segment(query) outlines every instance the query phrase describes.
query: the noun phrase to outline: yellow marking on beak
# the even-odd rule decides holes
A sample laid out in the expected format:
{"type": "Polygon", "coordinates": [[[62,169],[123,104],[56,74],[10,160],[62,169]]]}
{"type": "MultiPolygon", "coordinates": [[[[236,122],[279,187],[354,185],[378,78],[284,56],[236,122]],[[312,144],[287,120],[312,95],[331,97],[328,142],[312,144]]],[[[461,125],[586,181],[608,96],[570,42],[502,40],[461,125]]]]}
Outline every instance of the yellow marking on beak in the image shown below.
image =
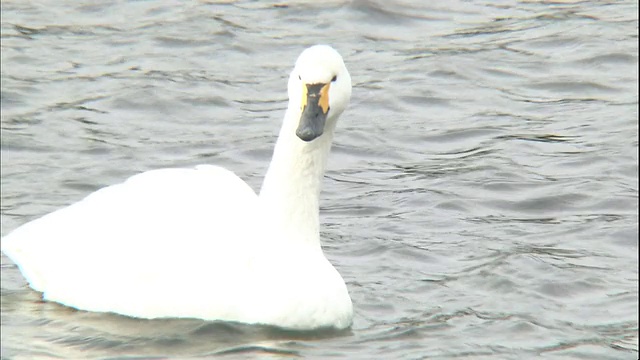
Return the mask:
{"type": "Polygon", "coordinates": [[[317,104],[322,110],[325,115],[329,110],[329,93],[330,83],[324,84],[316,94],[318,84],[314,84],[310,85],[303,83],[302,86],[302,90],[301,109],[303,112],[308,104],[309,98],[317,98],[317,104]],[[313,93],[309,95],[309,87],[313,88],[313,93]]]}
{"type": "Polygon", "coordinates": [[[321,89],[320,92],[320,96],[318,104],[322,109],[324,114],[328,114],[327,113],[329,109],[329,97],[328,90],[329,92],[330,83],[326,83],[321,89]]]}
{"type": "Polygon", "coordinates": [[[304,83],[302,83],[302,97],[301,106],[301,110],[304,110],[307,105],[307,99],[308,89],[306,84],[304,83]]]}

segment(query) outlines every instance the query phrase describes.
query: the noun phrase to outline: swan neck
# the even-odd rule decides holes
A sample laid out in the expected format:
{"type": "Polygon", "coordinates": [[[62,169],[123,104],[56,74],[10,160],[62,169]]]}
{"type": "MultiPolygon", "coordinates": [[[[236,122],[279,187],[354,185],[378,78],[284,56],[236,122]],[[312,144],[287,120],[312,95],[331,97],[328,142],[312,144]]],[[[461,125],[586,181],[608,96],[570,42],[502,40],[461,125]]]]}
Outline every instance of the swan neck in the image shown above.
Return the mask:
{"type": "Polygon", "coordinates": [[[299,244],[308,244],[320,248],[319,225],[319,197],[327,159],[329,154],[333,135],[333,122],[327,124],[324,134],[310,142],[304,142],[295,135],[295,131],[301,111],[290,107],[287,111],[282,128],[275,147],[272,160],[264,180],[260,195],[260,200],[267,218],[283,241],[299,244]]]}

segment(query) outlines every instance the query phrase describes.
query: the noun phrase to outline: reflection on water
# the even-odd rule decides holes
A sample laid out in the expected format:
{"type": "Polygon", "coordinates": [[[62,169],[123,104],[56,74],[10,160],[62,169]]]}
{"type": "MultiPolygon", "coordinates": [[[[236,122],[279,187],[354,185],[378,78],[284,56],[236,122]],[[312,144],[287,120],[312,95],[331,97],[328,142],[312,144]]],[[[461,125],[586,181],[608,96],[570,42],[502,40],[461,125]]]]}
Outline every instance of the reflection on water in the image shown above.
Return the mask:
{"type": "MultiPolygon", "coordinates": [[[[37,293],[4,289],[2,312],[11,313],[12,324],[3,325],[8,332],[6,336],[10,340],[13,336],[32,337],[42,342],[37,348],[40,355],[54,357],[79,358],[87,356],[111,356],[136,354],[150,356],[179,356],[186,353],[193,353],[205,355],[219,355],[233,353],[269,353],[289,355],[299,355],[303,348],[295,343],[306,341],[312,342],[349,336],[351,331],[320,330],[311,332],[293,332],[265,326],[257,326],[220,322],[209,322],[192,319],[167,319],[145,320],[130,318],[113,314],[101,314],[75,310],[53,303],[41,302],[37,293]]],[[[34,344],[30,343],[21,350],[30,352],[34,344]]]]}

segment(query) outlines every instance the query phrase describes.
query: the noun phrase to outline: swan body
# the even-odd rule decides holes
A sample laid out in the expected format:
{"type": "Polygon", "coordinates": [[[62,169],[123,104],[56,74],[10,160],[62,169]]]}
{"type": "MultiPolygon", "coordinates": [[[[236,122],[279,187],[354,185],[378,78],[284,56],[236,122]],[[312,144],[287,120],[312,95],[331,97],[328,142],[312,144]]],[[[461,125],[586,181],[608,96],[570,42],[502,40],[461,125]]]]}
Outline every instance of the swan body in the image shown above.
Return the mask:
{"type": "Polygon", "coordinates": [[[158,169],[138,174],[121,183],[98,190],[78,202],[20,226],[1,240],[2,251],[16,263],[32,288],[43,293],[44,299],[87,311],[110,312],[138,318],[194,318],[272,325],[286,328],[304,330],[328,327],[342,329],[351,326],[353,314],[352,305],[344,280],[322,253],[319,235],[319,200],[320,188],[337,118],[347,106],[351,93],[351,79],[340,55],[329,46],[317,45],[302,51],[288,81],[289,103],[270,165],[259,195],[233,173],[218,166],[202,165],[188,169],[158,169]]]}

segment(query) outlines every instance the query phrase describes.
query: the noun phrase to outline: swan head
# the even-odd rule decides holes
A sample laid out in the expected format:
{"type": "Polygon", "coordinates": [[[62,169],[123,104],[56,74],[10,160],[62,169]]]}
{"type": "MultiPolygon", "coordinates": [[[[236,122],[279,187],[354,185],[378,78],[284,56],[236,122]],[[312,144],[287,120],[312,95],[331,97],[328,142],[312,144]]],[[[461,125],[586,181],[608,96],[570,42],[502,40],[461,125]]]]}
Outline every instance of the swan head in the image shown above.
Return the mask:
{"type": "Polygon", "coordinates": [[[295,132],[297,137],[305,142],[310,142],[324,134],[326,129],[333,129],[338,116],[343,112],[349,102],[352,88],[351,79],[342,58],[336,50],[326,45],[317,45],[306,49],[301,53],[289,78],[288,89],[290,107],[299,108],[299,116],[295,132]]]}

